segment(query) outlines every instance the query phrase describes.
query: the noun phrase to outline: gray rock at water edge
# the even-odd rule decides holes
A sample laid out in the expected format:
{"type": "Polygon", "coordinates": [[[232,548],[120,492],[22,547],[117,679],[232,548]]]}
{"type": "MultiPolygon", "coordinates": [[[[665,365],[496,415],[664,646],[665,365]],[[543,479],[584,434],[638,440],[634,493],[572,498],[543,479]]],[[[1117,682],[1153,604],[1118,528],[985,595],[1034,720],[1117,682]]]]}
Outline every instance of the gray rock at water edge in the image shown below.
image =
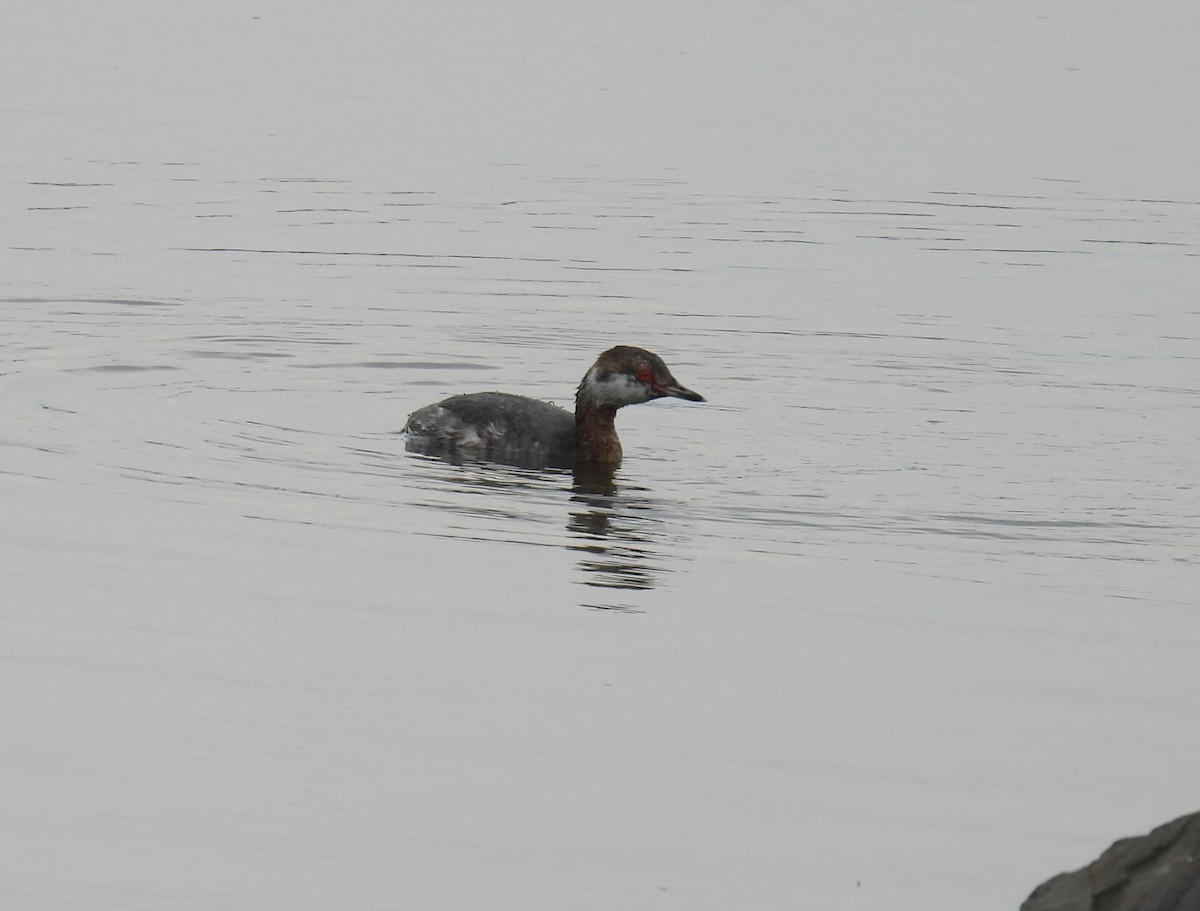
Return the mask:
{"type": "Polygon", "coordinates": [[[1146,835],[1117,841],[1096,860],[1082,869],[1056,876],[1039,886],[1021,906],[1021,911],[1200,911],[1200,813],[1195,813],[1162,825],[1146,835]]]}

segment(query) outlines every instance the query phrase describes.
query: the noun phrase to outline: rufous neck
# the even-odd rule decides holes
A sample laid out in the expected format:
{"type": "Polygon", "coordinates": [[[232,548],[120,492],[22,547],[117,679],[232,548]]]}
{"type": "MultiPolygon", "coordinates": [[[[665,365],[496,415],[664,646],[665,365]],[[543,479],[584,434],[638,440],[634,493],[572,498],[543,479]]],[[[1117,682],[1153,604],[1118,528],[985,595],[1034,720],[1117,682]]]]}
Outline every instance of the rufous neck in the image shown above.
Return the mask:
{"type": "Polygon", "coordinates": [[[620,462],[622,457],[622,448],[615,429],[616,406],[589,406],[583,403],[577,403],[576,412],[576,431],[580,459],[586,462],[615,464],[620,462]]]}

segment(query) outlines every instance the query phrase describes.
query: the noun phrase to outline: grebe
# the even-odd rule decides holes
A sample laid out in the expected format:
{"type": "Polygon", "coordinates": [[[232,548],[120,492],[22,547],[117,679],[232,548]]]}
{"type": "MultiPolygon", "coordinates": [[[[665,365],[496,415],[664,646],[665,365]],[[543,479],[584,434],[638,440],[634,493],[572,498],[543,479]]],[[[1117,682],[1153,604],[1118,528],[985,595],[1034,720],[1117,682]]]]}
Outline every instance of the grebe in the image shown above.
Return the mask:
{"type": "Polygon", "coordinates": [[[403,430],[408,435],[407,450],[435,454],[458,454],[529,465],[619,464],[623,451],[615,429],[615,413],[620,407],[669,396],[695,402],[706,401],[702,396],[679,384],[661,358],[649,351],[629,346],[617,346],[602,353],[584,376],[578,388],[574,415],[557,406],[528,397],[496,392],[457,395],[411,413],[403,430]]]}

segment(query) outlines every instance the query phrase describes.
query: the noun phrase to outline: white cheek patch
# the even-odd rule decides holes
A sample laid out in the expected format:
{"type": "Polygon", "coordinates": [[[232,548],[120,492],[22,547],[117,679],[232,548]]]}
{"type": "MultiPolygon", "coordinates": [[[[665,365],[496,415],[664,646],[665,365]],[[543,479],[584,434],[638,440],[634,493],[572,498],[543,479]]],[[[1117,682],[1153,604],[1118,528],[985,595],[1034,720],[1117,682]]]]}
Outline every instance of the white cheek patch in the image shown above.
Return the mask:
{"type": "Polygon", "coordinates": [[[640,383],[627,374],[613,373],[601,378],[591,370],[584,381],[584,387],[588,397],[599,403],[619,406],[645,402],[651,397],[651,390],[646,384],[640,383]]]}

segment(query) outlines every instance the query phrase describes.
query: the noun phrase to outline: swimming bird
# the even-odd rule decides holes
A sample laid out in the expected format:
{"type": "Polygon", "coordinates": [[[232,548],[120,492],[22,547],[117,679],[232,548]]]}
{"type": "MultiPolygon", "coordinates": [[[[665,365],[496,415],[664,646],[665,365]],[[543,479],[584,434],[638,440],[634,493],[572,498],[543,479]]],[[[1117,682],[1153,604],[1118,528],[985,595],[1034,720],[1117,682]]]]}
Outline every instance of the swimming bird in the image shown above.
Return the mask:
{"type": "Polygon", "coordinates": [[[662,359],[652,352],[633,346],[616,346],[600,354],[578,385],[574,413],[540,400],[508,393],[488,392],[460,395],[420,408],[409,416],[403,431],[408,437],[407,450],[433,454],[456,455],[527,465],[565,466],[572,465],[618,465],[624,455],[615,427],[615,414],[620,407],[666,397],[701,403],[705,398],[677,382],[662,359]]]}

